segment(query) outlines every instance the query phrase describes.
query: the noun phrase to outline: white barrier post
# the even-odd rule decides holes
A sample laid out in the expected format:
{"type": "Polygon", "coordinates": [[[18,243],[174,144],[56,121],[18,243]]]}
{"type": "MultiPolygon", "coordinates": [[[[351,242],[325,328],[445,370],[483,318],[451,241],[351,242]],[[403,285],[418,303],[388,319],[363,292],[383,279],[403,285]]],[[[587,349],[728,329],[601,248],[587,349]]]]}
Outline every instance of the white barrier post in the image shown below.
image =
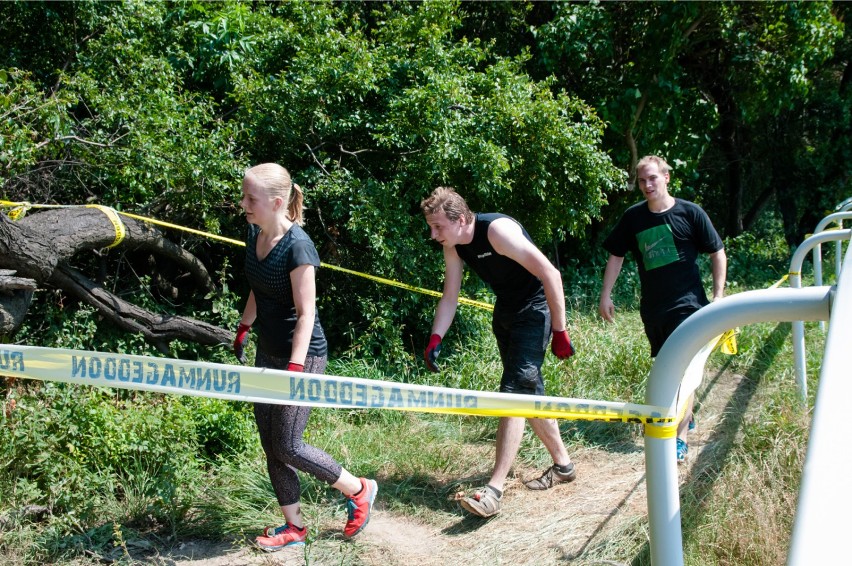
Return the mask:
{"type": "MultiPolygon", "coordinates": [[[[833,213],[823,218],[817,225],[813,233],[816,234],[822,232],[832,223],[836,223],[838,229],[843,229],[843,220],[852,218],[852,212],[847,212],[846,211],[833,213]]],[[[814,283],[817,287],[823,285],[821,246],[818,244],[814,249],[813,254],[814,276],[814,283]]],[[[838,239],[835,243],[835,282],[838,280],[841,268],[842,248],[842,241],[838,239]]],[[[825,322],[821,321],[819,324],[821,330],[825,331],[825,322]]]]}
{"type": "MultiPolygon", "coordinates": [[[[795,251],[790,263],[790,274],[789,279],[791,288],[801,288],[801,271],[804,260],[811,249],[824,242],[829,241],[849,239],[852,235],[852,230],[846,229],[815,234],[805,240],[795,251]]],[[[807,384],[804,329],[804,320],[793,320],[792,325],[792,339],[794,366],[797,385],[803,406],[807,405],[807,384]]]]}
{"type": "MultiPolygon", "coordinates": [[[[836,268],[835,275],[838,280],[842,267],[842,244],[839,240],[835,245],[835,266],[836,268]]],[[[852,198],[846,198],[836,209],[841,212],[849,211],[852,207],[852,198]]],[[[842,222],[838,227],[842,228],[842,222]]]]}
{"type": "MultiPolygon", "coordinates": [[[[828,319],[830,287],[810,287],[805,289],[770,289],[744,292],[716,301],[694,313],[676,329],[664,344],[652,367],[645,401],[668,409],[672,414],[676,410],[678,393],[684,374],[695,356],[710,340],[731,328],[760,322],[828,319]]],[[[682,534],[675,443],[676,424],[649,425],[645,425],[645,449],[647,493],[649,516],[651,561],[654,566],[683,566],[682,534]]]]}
{"type": "Polygon", "coordinates": [[[849,323],[852,318],[852,255],[847,250],[842,274],[838,283],[831,311],[832,322],[829,326],[814,407],[812,420],[787,565],[800,566],[815,564],[841,564],[849,560],[849,530],[847,521],[839,520],[837,512],[849,508],[852,503],[852,486],[849,481],[849,471],[852,467],[852,452],[844,445],[852,431],[852,424],[847,415],[849,402],[852,397],[852,382],[849,378],[849,369],[852,365],[852,327],[849,323]]]}
{"type": "Polygon", "coordinates": [[[852,209],[852,197],[849,197],[836,206],[836,211],[843,211],[852,209]]]}

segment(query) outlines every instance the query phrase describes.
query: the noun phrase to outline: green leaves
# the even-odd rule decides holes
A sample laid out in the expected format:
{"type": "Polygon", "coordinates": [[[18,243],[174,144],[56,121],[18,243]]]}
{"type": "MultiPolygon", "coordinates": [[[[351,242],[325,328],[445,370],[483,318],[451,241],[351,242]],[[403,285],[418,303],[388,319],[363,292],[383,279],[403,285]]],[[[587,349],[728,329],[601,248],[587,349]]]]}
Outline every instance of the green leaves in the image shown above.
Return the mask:
{"type": "MultiPolygon", "coordinates": [[[[427,245],[418,204],[437,184],[456,185],[477,210],[503,210],[517,216],[541,243],[565,233],[578,233],[599,210],[604,192],[622,184],[622,177],[599,146],[604,125],[587,105],[563,93],[554,94],[551,81],[534,82],[524,70],[529,54],[512,59],[493,52],[491,45],[456,37],[461,25],[454,3],[429,2],[415,5],[343,5],[288,3],[272,14],[254,13],[256,43],[270,48],[255,51],[251,64],[243,65],[230,98],[242,145],[258,155],[285,163],[306,191],[308,229],[319,243],[324,261],[430,288],[440,287],[440,257],[427,245]]],[[[406,322],[403,332],[416,332],[432,302],[345,276],[322,274],[329,287],[344,296],[359,295],[361,304],[324,296],[323,316],[328,325],[361,328],[371,336],[399,336],[401,314],[414,309],[417,325],[406,322]]],[[[398,351],[398,347],[384,344],[377,353],[398,351]]]]}
{"type": "MultiPolygon", "coordinates": [[[[6,179],[13,179],[26,173],[32,166],[68,145],[68,137],[71,133],[71,122],[67,112],[70,100],[64,96],[53,96],[40,92],[30,73],[17,69],[0,70],[0,165],[6,179]]],[[[9,192],[8,197],[23,200],[27,196],[22,192],[9,192]]]]}
{"type": "MultiPolygon", "coordinates": [[[[69,387],[63,384],[48,383],[18,390],[16,408],[8,416],[0,415],[0,455],[5,463],[1,480],[5,482],[12,478],[27,489],[19,495],[23,500],[48,505],[57,515],[71,509],[89,509],[94,502],[105,496],[100,490],[109,489],[110,477],[136,467],[177,473],[194,459],[195,449],[194,424],[187,408],[182,407],[179,398],[162,398],[160,402],[153,402],[150,395],[122,392],[114,393],[104,389],[69,387]]],[[[10,494],[9,503],[15,501],[19,494],[10,494]]],[[[87,515],[83,520],[88,521],[95,518],[87,515]]]]}
{"type": "MultiPolygon", "coordinates": [[[[0,76],[0,164],[6,172],[6,196],[72,204],[95,202],[234,237],[244,230],[236,205],[242,170],[251,163],[274,160],[286,166],[306,191],[307,227],[328,262],[430,288],[440,288],[441,258],[428,242],[418,204],[436,185],[454,185],[477,211],[497,210],[517,216],[541,247],[595,239],[585,232],[607,201],[636,200],[622,192],[633,154],[663,152],[678,168],[679,194],[721,204],[729,193],[718,168],[742,163],[730,153],[762,150],[767,156],[778,152],[755,136],[807,94],[825,94],[825,108],[842,109],[844,101],[812,83],[810,69],[830,56],[841,27],[826,4],[610,3],[490,6],[450,2],[392,3],[338,3],[292,2],[254,5],[230,2],[2,4],[0,12],[12,33],[0,76]],[[738,146],[724,147],[723,116],[738,146]]],[[[387,335],[424,332],[433,301],[344,276],[330,275],[320,284],[364,303],[325,297],[324,318],[342,327],[373,328],[380,320],[387,335]]],[[[240,272],[241,250],[217,247],[175,234],[185,244],[202,250],[213,268],[228,261],[236,267],[223,281],[244,296],[240,272]]],[[[766,169],[754,168],[743,201],[747,203],[767,183],[766,169]]],[[[807,145],[810,162],[821,135],[791,136],[807,145]]],[[[820,134],[833,127],[821,112],[817,114],[820,134]]],[[[479,292],[477,283],[468,282],[464,292],[479,292]]]]}

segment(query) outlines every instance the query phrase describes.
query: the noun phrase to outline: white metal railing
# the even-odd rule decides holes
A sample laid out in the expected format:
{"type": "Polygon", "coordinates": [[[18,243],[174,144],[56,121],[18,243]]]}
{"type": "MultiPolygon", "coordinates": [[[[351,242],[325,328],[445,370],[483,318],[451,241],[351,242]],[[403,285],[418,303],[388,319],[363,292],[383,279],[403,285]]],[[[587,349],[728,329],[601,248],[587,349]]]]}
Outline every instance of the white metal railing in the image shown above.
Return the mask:
{"type": "MultiPolygon", "coordinates": [[[[835,223],[838,229],[843,229],[843,220],[852,219],[852,211],[834,212],[823,218],[817,225],[814,231],[814,235],[827,229],[830,224],[835,223]]],[[[816,285],[822,285],[823,281],[822,276],[822,269],[821,246],[818,245],[814,250],[814,276],[816,285]]],[[[838,277],[841,270],[842,246],[842,241],[836,241],[835,266],[835,277],[838,277]]]]}
{"type": "MultiPolygon", "coordinates": [[[[695,356],[710,340],[731,328],[753,323],[827,319],[829,315],[830,287],[809,287],[802,289],[770,289],[744,292],[715,301],[696,312],[680,325],[665,342],[652,367],[646,397],[647,404],[669,408],[672,415],[676,411],[678,394],[684,374],[695,356]]],[[[650,535],[651,562],[656,566],[683,566],[683,555],[678,476],[675,454],[675,424],[645,425],[645,453],[650,535]]],[[[843,543],[846,539],[838,539],[838,543],[843,543]]]]}
{"type": "MultiPolygon", "coordinates": [[[[842,249],[842,242],[838,241],[835,245],[835,277],[839,277],[841,267],[842,249]]],[[[836,212],[844,212],[852,210],[852,197],[845,199],[845,200],[836,206],[836,212]]],[[[838,223],[838,228],[843,228],[843,223],[842,220],[838,223]]]]}
{"type": "MultiPolygon", "coordinates": [[[[852,230],[844,229],[817,233],[809,237],[796,249],[790,262],[789,281],[791,288],[801,288],[801,272],[804,261],[810,251],[822,243],[833,241],[849,240],[852,235],[852,230]]],[[[804,331],[804,320],[794,320],[792,326],[792,340],[795,375],[801,401],[804,406],[807,402],[807,382],[804,331]]]]}
{"type": "Polygon", "coordinates": [[[836,211],[843,211],[852,209],[852,197],[849,197],[836,206],[836,211]]]}
{"type": "Polygon", "coordinates": [[[852,485],[849,480],[849,474],[852,469],[852,452],[848,448],[852,425],[847,413],[852,395],[852,382],[849,378],[852,364],[852,258],[848,245],[831,310],[833,323],[829,325],[818,385],[792,536],[788,560],[788,566],[798,566],[814,564],[837,564],[849,562],[849,534],[848,521],[840,520],[836,511],[849,509],[852,502],[852,485]]]}
{"type": "MultiPolygon", "coordinates": [[[[817,225],[814,231],[814,235],[825,230],[833,223],[837,225],[837,229],[843,229],[843,221],[847,219],[852,219],[852,212],[844,210],[829,215],[822,219],[817,225]]],[[[822,246],[818,244],[813,251],[814,284],[818,286],[823,285],[822,258],[822,246]]],[[[842,247],[842,241],[838,239],[835,243],[835,282],[839,276],[841,269],[842,247]]],[[[825,324],[822,320],[820,323],[820,329],[825,331],[825,324]]],[[[845,205],[842,203],[837,207],[843,209],[845,205]]],[[[847,205],[852,207],[852,202],[847,205]]]]}
{"type": "MultiPolygon", "coordinates": [[[[646,397],[648,405],[668,407],[671,414],[677,414],[678,396],[695,364],[705,362],[700,353],[707,342],[729,328],[759,322],[793,322],[793,352],[797,381],[802,401],[808,403],[804,345],[804,321],[836,319],[828,331],[788,559],[788,566],[797,566],[822,562],[837,563],[848,556],[848,526],[830,509],[847,510],[852,502],[852,483],[847,479],[852,465],[852,451],[845,449],[845,441],[852,436],[852,421],[844,415],[852,395],[852,380],[848,379],[852,360],[852,267],[852,245],[848,246],[846,256],[841,263],[843,241],[852,239],[852,230],[843,229],[843,220],[852,218],[852,197],[837,206],[839,212],[829,215],[818,224],[814,235],[806,239],[794,252],[790,266],[790,289],[773,289],[746,292],[714,302],[693,314],[673,332],[662,348],[651,370],[646,397]],[[822,286],[821,243],[836,242],[836,288],[822,286]],[[810,249],[814,249],[815,286],[801,289],[801,267],[810,249]],[[837,223],[838,230],[824,231],[831,223],[837,223]]],[[[674,458],[677,423],[646,425],[645,444],[651,559],[655,566],[683,566],[683,553],[677,466],[674,458]]]]}

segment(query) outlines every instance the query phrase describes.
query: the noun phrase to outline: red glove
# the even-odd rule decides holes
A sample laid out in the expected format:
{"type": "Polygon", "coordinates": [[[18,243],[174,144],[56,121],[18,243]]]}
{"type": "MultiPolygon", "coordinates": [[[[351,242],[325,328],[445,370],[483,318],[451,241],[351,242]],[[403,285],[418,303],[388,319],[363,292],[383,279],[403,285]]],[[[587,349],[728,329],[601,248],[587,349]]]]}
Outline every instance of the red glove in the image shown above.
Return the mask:
{"type": "Polygon", "coordinates": [[[233,345],[233,350],[235,355],[241,363],[246,364],[246,359],[244,349],[247,342],[251,326],[241,323],[237,327],[236,336],[233,345]]]}
{"type": "Polygon", "coordinates": [[[304,370],[304,364],[300,364],[292,362],[289,362],[287,367],[287,371],[298,372],[303,372],[304,370]]]}
{"type": "Polygon", "coordinates": [[[426,362],[428,369],[433,372],[438,372],[439,368],[436,363],[436,361],[440,353],[441,347],[441,336],[436,334],[432,334],[428,345],[424,353],[424,358],[426,362]]]}
{"type": "Polygon", "coordinates": [[[551,345],[552,351],[557,358],[562,359],[567,359],[574,355],[575,351],[569,335],[566,329],[561,331],[554,331],[551,345]]]}

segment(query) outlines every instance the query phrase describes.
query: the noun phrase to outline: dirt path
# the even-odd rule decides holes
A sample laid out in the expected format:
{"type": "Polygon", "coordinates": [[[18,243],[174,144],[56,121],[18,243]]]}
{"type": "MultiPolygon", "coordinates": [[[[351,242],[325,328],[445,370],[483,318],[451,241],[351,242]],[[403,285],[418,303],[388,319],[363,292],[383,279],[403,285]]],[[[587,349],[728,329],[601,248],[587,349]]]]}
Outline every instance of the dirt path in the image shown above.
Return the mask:
{"type": "MultiPolygon", "coordinates": [[[[456,514],[438,511],[424,522],[383,509],[381,492],[369,526],[351,543],[340,539],[338,524],[322,525],[319,538],[309,545],[268,554],[255,550],[244,543],[212,543],[204,541],[187,542],[146,562],[171,566],[245,566],[283,564],[316,565],[436,566],[453,565],[537,565],[574,563],[590,546],[606,541],[608,535],[628,522],[645,516],[647,512],[644,455],[641,441],[634,446],[620,447],[618,451],[591,449],[571,453],[579,471],[577,481],[543,492],[532,492],[524,488],[519,479],[510,480],[505,491],[502,513],[487,521],[471,517],[459,509],[456,514]]],[[[689,473],[690,467],[709,446],[715,429],[720,422],[726,405],[743,377],[729,373],[707,374],[699,394],[698,427],[690,433],[690,457],[686,464],[680,467],[682,478],[689,473]]],[[[515,469],[516,479],[535,476],[536,469],[515,469]]]]}

